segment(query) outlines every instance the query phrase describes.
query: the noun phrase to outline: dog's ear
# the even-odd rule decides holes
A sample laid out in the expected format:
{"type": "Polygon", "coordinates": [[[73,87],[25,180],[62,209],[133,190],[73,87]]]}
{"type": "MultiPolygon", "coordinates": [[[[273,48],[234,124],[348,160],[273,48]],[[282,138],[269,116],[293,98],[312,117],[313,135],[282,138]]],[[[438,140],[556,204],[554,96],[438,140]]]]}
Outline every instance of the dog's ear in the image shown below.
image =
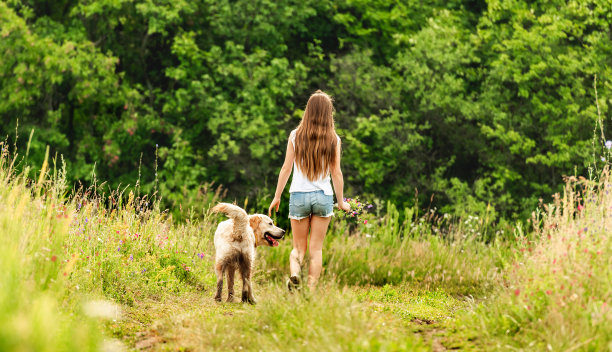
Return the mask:
{"type": "Polygon", "coordinates": [[[249,223],[253,230],[257,230],[261,221],[261,220],[259,216],[251,216],[249,219],[249,223]]]}

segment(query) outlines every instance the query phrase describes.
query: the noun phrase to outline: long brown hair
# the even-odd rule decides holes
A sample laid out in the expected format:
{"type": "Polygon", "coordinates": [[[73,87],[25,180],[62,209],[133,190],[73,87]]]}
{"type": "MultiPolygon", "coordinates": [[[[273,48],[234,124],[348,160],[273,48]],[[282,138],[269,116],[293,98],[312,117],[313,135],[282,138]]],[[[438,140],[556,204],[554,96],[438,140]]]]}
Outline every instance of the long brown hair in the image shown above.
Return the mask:
{"type": "Polygon", "coordinates": [[[333,105],[331,97],[320,90],[318,90],[311,95],[306,106],[302,120],[296,130],[295,142],[294,145],[296,165],[307,178],[312,181],[317,180],[323,177],[331,170],[331,166],[336,162],[337,137],[333,117],[333,105]]]}

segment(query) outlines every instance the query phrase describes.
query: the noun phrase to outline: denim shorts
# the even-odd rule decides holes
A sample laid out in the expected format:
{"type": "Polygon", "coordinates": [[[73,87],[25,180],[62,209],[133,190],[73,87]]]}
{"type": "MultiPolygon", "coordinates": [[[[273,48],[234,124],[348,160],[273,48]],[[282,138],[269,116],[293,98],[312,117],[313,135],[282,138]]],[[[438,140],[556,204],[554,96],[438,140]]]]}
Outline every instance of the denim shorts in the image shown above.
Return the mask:
{"type": "Polygon", "coordinates": [[[296,192],[290,193],[289,208],[289,218],[291,219],[300,220],[313,215],[321,217],[329,217],[333,215],[333,195],[325,195],[321,189],[317,191],[305,192],[296,192]]]}

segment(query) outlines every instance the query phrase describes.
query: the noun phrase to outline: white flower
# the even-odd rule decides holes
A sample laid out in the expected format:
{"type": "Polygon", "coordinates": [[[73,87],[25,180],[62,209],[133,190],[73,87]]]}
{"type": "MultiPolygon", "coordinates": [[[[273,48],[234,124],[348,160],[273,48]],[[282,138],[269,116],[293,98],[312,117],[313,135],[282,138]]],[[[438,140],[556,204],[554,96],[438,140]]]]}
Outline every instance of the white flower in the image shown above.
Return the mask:
{"type": "Polygon", "coordinates": [[[605,146],[607,149],[611,149],[612,147],[612,140],[608,140],[605,142],[605,146]]]}

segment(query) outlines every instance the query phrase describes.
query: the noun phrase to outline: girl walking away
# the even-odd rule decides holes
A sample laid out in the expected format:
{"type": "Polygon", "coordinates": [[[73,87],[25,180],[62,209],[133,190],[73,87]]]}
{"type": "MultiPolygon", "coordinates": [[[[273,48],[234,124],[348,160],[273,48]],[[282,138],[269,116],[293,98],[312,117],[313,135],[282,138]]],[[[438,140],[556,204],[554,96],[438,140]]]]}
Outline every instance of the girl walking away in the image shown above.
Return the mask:
{"type": "Polygon", "coordinates": [[[335,130],[333,116],[333,106],[331,98],[324,92],[317,90],[308,100],[302,121],[290,134],[284,163],[280,172],[275,195],[269,207],[269,216],[273,210],[278,211],[282,194],[293,168],[293,176],[290,188],[289,214],[293,236],[293,249],[290,256],[290,277],[287,283],[289,290],[300,286],[300,272],[307,247],[309,252],[310,262],[308,273],[308,284],[311,289],[315,286],[322,270],[322,246],[333,212],[333,191],[330,182],[330,175],[336,195],[338,209],[349,211],[350,207],[343,199],[343,177],[340,166],[341,148],[341,141],[335,130]]]}

